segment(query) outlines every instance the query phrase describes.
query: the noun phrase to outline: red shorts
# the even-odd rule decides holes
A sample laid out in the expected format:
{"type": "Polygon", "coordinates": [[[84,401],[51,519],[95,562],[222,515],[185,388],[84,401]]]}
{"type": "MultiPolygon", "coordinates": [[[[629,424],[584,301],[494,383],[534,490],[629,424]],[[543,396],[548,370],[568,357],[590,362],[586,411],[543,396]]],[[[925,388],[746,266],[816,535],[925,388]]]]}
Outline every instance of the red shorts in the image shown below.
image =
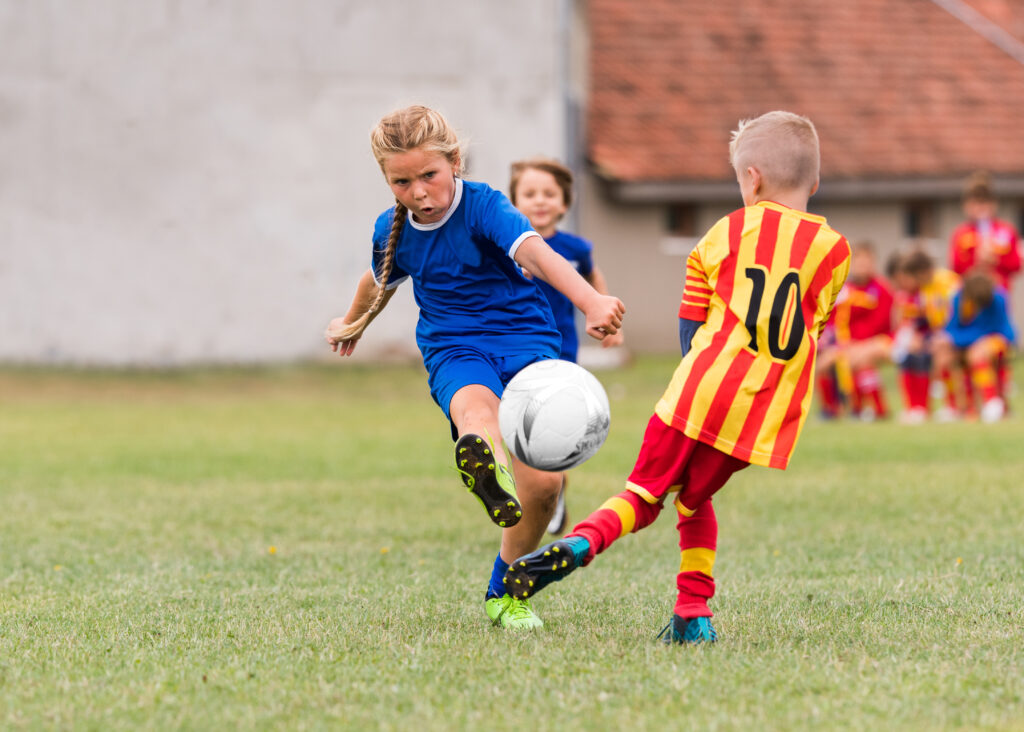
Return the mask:
{"type": "Polygon", "coordinates": [[[682,432],[665,424],[657,415],[653,415],[648,424],[639,455],[627,483],[627,489],[639,495],[650,504],[661,502],[669,492],[678,492],[676,505],[684,515],[689,515],[723,486],[732,474],[746,467],[749,463],[689,437],[682,432]]]}

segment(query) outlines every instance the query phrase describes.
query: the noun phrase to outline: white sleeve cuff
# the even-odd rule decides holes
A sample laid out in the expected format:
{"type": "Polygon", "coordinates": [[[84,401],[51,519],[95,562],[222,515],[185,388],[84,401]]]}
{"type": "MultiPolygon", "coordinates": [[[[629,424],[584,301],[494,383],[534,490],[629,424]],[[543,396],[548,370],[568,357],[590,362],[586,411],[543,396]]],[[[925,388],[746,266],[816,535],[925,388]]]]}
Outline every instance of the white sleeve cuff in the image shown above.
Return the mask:
{"type": "Polygon", "coordinates": [[[508,253],[510,258],[514,258],[517,251],[521,244],[528,238],[532,236],[540,236],[534,231],[530,230],[523,233],[517,238],[510,248],[508,253]]]}
{"type": "MultiPolygon", "coordinates": [[[[397,279],[390,279],[385,289],[388,291],[393,290],[399,286],[403,282],[408,278],[408,275],[405,275],[397,279]]],[[[373,277],[375,284],[379,287],[381,284],[377,277],[375,272],[373,272],[373,277]]]]}

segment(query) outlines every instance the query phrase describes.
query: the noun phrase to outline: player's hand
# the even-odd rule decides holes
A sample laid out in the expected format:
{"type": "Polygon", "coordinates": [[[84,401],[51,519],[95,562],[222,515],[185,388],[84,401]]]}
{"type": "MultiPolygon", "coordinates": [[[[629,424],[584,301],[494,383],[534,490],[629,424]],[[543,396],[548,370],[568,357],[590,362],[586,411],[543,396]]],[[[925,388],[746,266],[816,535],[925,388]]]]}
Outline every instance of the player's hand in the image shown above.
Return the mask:
{"type": "Polygon", "coordinates": [[[602,340],[611,335],[615,335],[621,326],[625,311],[624,305],[616,296],[597,294],[588,304],[584,312],[587,334],[598,340],[602,340]]]}
{"type": "Polygon", "coordinates": [[[361,336],[361,333],[353,337],[345,338],[337,337],[331,334],[338,331],[348,324],[344,318],[339,317],[332,320],[329,324],[325,332],[325,339],[335,353],[342,357],[351,355],[355,348],[356,344],[361,336]]]}
{"type": "Polygon", "coordinates": [[[601,342],[601,347],[604,348],[621,347],[624,341],[624,336],[621,328],[617,333],[605,336],[601,342]]]}

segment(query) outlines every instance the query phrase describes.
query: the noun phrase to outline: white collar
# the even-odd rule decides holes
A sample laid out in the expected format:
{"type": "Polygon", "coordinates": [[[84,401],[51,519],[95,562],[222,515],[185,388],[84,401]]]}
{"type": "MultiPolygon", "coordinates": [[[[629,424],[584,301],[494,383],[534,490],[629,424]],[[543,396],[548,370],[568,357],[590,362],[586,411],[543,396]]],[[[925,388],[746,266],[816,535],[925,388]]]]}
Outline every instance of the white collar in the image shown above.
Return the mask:
{"type": "Polygon", "coordinates": [[[407,220],[410,225],[417,230],[426,231],[436,230],[445,224],[451,217],[460,203],[463,190],[463,180],[457,176],[455,179],[455,190],[452,202],[448,209],[440,220],[436,222],[428,224],[419,223],[414,220],[411,210],[407,214],[407,220]]]}

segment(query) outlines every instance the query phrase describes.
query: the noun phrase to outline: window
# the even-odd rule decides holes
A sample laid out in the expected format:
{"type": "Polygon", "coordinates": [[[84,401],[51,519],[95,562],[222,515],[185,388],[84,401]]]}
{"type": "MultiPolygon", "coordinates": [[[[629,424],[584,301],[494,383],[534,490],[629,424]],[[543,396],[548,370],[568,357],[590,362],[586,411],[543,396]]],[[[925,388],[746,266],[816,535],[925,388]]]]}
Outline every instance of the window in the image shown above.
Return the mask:
{"type": "Polygon", "coordinates": [[[904,206],[904,236],[908,238],[933,238],[937,236],[937,218],[934,203],[929,201],[911,201],[904,206]]]}
{"type": "Polygon", "coordinates": [[[666,213],[666,224],[667,234],[672,237],[683,237],[687,238],[697,236],[697,211],[694,205],[686,203],[673,203],[668,206],[666,213]]]}

